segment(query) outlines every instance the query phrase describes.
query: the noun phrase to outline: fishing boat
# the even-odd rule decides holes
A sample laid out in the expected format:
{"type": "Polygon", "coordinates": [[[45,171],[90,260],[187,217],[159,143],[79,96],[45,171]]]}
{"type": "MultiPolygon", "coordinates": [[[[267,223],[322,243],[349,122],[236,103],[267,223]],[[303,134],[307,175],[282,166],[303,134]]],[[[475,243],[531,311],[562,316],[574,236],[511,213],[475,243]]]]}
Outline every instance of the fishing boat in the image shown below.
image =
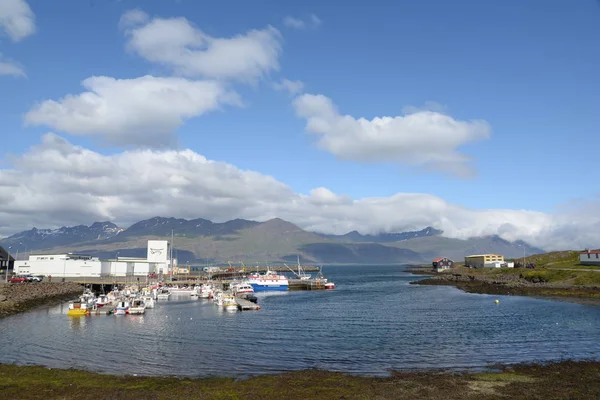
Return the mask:
{"type": "Polygon", "coordinates": [[[139,298],[133,300],[129,308],[129,314],[144,314],[146,308],[143,300],[139,298]]]}
{"type": "Polygon", "coordinates": [[[111,303],[107,295],[102,294],[101,296],[100,294],[96,300],[96,303],[97,307],[102,307],[106,305],[111,303]]]}
{"type": "Polygon", "coordinates": [[[116,306],[114,311],[114,315],[125,315],[129,313],[129,309],[130,305],[129,301],[126,301],[122,300],[124,301],[119,301],[116,306]]]}
{"type": "Polygon", "coordinates": [[[234,296],[230,294],[225,294],[227,295],[223,295],[221,300],[222,302],[222,306],[225,311],[236,311],[238,310],[238,306],[234,296]]]}
{"type": "Polygon", "coordinates": [[[168,288],[160,288],[157,293],[157,300],[169,300],[171,294],[168,288]]]}
{"type": "Polygon", "coordinates": [[[210,284],[203,284],[201,287],[199,295],[200,298],[211,298],[213,295],[213,286],[210,284]]]}
{"type": "Polygon", "coordinates": [[[288,280],[286,276],[278,274],[273,271],[267,270],[266,272],[253,274],[248,277],[247,283],[250,284],[255,292],[268,291],[287,291],[289,286],[288,280]]]}
{"type": "Polygon", "coordinates": [[[249,283],[242,282],[232,286],[232,290],[234,294],[235,295],[239,295],[247,293],[254,293],[254,289],[253,289],[252,285],[248,284],[249,283]]]}
{"type": "Polygon", "coordinates": [[[82,302],[80,298],[79,300],[73,301],[69,303],[69,308],[67,312],[67,315],[72,316],[86,316],[90,315],[90,312],[91,308],[87,302],[82,302]]]}
{"type": "Polygon", "coordinates": [[[332,282],[328,282],[324,284],[325,289],[329,290],[334,289],[335,289],[335,284],[332,282]]]}
{"type": "Polygon", "coordinates": [[[156,308],[155,307],[155,302],[154,298],[150,295],[142,298],[144,302],[145,306],[145,308],[150,309],[156,308]]]}

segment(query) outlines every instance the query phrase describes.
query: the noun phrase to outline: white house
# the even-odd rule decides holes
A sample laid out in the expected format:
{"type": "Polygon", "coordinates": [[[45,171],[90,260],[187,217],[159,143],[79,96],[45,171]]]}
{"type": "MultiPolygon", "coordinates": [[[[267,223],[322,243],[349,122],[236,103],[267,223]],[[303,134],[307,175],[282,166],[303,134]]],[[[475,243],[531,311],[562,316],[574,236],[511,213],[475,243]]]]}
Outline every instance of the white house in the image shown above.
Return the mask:
{"type": "Polygon", "coordinates": [[[587,250],[580,252],[580,264],[585,265],[600,265],[600,250],[587,250]]]}
{"type": "Polygon", "coordinates": [[[173,267],[169,259],[169,243],[165,241],[148,240],[147,258],[118,257],[113,260],[102,260],[88,255],[71,253],[65,254],[51,254],[30,255],[28,260],[15,261],[15,272],[19,274],[26,274],[50,276],[59,278],[64,277],[74,278],[85,277],[116,276],[120,277],[129,276],[146,276],[150,274],[168,274],[177,263],[175,259],[172,260],[173,267]]]}

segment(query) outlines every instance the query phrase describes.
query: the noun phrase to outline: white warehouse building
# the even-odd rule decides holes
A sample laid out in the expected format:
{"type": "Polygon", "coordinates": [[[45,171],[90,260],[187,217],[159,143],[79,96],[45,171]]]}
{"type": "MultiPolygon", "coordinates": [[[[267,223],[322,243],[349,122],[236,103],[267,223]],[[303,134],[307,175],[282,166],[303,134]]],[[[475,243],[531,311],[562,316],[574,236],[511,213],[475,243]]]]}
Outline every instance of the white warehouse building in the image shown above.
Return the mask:
{"type": "MultiPolygon", "coordinates": [[[[117,257],[113,260],[102,260],[98,258],[83,254],[70,253],[64,254],[48,254],[30,255],[28,260],[15,261],[15,273],[20,274],[27,274],[49,276],[60,278],[65,277],[69,278],[88,277],[106,277],[115,276],[119,277],[132,276],[144,277],[150,274],[166,274],[170,273],[169,245],[168,241],[149,240],[147,250],[147,258],[117,257]]],[[[176,266],[177,262],[173,258],[172,267],[176,266]]]]}

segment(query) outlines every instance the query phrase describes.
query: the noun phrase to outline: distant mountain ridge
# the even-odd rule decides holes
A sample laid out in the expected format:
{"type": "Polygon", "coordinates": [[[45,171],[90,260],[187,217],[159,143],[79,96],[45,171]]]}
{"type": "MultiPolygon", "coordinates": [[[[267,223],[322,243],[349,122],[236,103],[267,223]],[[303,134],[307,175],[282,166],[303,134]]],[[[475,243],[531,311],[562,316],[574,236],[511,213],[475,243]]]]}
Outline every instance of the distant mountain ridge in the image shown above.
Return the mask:
{"type": "Polygon", "coordinates": [[[291,222],[276,218],[263,222],[238,219],[217,223],[201,218],[188,220],[170,217],[153,217],[133,224],[125,230],[110,222],[96,222],[89,226],[83,225],[53,229],[41,229],[33,228],[0,240],[0,245],[6,248],[11,247],[13,251],[42,253],[75,251],[105,258],[114,257],[117,252],[122,256],[144,257],[146,242],[149,238],[162,238],[170,240],[171,231],[174,235],[174,249],[176,257],[182,262],[196,263],[257,262],[294,262],[298,256],[306,263],[357,263],[364,264],[407,263],[422,263],[441,256],[458,260],[468,254],[483,253],[499,253],[509,257],[520,257],[523,253],[534,254],[545,252],[521,241],[509,242],[497,236],[480,237],[463,240],[444,237],[441,230],[430,227],[417,231],[363,235],[356,231],[341,235],[331,235],[305,231],[291,222]]]}
{"type": "Polygon", "coordinates": [[[84,225],[80,225],[69,227],[64,226],[57,229],[39,229],[35,227],[30,230],[21,232],[3,239],[1,243],[6,243],[29,249],[34,249],[49,248],[67,245],[75,243],[110,239],[116,236],[124,230],[113,223],[108,221],[103,222],[96,222],[89,226],[84,225]]]}
{"type": "Polygon", "coordinates": [[[371,234],[363,235],[355,230],[342,235],[321,234],[317,233],[320,236],[340,242],[345,243],[386,243],[403,241],[420,237],[441,235],[443,231],[431,227],[427,227],[419,231],[412,231],[397,233],[381,233],[377,235],[369,235],[371,234]]]}

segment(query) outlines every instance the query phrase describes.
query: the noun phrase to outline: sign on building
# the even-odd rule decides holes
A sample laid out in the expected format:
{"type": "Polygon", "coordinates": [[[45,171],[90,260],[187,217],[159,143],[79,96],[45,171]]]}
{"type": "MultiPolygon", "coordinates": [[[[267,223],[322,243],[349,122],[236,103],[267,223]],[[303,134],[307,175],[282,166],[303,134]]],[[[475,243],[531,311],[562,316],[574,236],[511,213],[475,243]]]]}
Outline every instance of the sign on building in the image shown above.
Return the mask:
{"type": "Polygon", "coordinates": [[[164,263],[168,262],[169,254],[168,241],[160,240],[149,240],[148,243],[147,255],[147,259],[149,262],[164,263]]]}

